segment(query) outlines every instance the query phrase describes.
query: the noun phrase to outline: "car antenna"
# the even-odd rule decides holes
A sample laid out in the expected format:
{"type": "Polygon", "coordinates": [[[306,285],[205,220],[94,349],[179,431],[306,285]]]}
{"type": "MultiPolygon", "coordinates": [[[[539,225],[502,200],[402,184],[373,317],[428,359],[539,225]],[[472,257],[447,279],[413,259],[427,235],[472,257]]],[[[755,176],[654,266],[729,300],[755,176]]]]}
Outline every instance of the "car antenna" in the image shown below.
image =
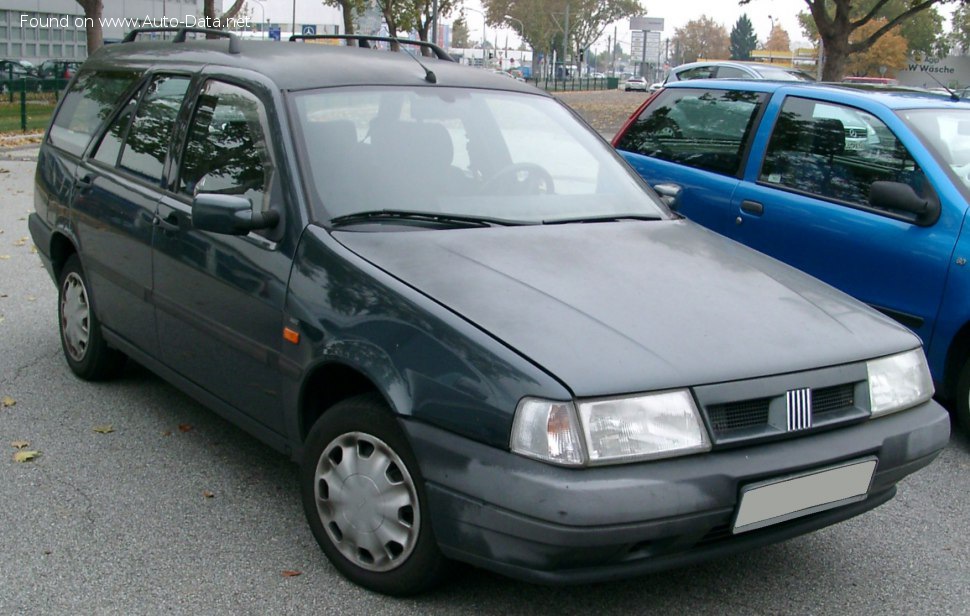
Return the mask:
{"type": "Polygon", "coordinates": [[[961,100],[959,96],[955,92],[945,85],[934,76],[931,72],[925,73],[930,76],[936,83],[948,92],[952,101],[957,102],[961,100]]]}
{"type": "Polygon", "coordinates": [[[418,63],[425,72],[425,79],[428,83],[435,84],[437,83],[437,79],[435,73],[429,69],[409,50],[405,46],[400,44],[402,42],[395,37],[394,40],[398,42],[400,50],[404,51],[408,55],[416,62],[418,63]]]}

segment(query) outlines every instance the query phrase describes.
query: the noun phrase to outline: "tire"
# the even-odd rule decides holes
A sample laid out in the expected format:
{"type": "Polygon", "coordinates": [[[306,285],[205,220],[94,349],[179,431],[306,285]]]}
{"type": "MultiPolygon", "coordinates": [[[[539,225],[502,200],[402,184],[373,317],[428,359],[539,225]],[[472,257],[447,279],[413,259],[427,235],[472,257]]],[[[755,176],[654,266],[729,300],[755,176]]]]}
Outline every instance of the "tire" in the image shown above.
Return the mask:
{"type": "Polygon", "coordinates": [[[956,398],[955,402],[952,406],[952,412],[955,422],[962,430],[965,434],[970,435],[970,360],[968,360],[961,370],[957,385],[956,398]]]}
{"type": "Polygon", "coordinates": [[[80,378],[91,381],[104,380],[117,376],[123,367],[126,359],[124,354],[108,346],[103,337],[100,323],[92,307],[90,288],[77,255],[71,255],[67,260],[60,274],[58,286],[58,318],[60,339],[65,358],[71,370],[80,378]]]}
{"type": "Polygon", "coordinates": [[[309,433],[300,471],[301,494],[308,523],[322,550],[337,570],[352,582],[379,593],[396,596],[412,595],[433,587],[443,579],[445,562],[432,531],[423,480],[411,449],[391,410],[378,394],[366,394],[340,402],[326,411],[309,433]]]}

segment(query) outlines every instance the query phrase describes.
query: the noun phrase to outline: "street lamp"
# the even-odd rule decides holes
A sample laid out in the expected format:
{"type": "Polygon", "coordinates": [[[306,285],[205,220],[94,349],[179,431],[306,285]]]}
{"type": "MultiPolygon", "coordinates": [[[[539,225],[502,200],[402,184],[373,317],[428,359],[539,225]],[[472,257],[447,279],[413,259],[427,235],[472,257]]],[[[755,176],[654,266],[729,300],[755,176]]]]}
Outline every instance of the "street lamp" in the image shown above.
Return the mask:
{"type": "Polygon", "coordinates": [[[482,51],[482,67],[485,68],[487,67],[487,56],[486,58],[487,51],[485,46],[487,41],[487,36],[486,32],[487,20],[485,13],[476,9],[468,7],[465,7],[464,10],[475,12],[483,16],[483,21],[482,51]]]}

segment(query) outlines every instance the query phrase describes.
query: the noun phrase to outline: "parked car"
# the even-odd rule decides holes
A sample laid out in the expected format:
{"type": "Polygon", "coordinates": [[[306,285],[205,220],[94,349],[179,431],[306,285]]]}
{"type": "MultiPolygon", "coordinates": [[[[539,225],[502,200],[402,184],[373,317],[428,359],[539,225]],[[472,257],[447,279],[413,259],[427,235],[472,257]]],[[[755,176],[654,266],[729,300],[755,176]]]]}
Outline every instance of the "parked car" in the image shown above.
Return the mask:
{"type": "Polygon", "coordinates": [[[919,338],[886,317],[802,273],[718,236],[672,213],[599,136],[552,96],[525,83],[453,63],[442,49],[414,40],[438,58],[328,45],[244,41],[224,31],[206,31],[228,40],[187,41],[185,29],[168,41],[138,42],[138,32],[92,54],[65,91],[40,149],[29,231],[58,289],[58,323],[67,366],[82,379],[116,375],[128,356],[300,463],[299,484],[309,527],[336,570],[365,587],[393,595],[417,592],[440,580],[451,558],[531,581],[566,584],[622,578],[787,539],[862,513],[892,498],[899,480],[931,462],[949,440],[949,418],[936,402],[919,338]]]}
{"type": "Polygon", "coordinates": [[[47,79],[69,79],[75,74],[80,66],[81,62],[74,60],[49,59],[42,62],[37,70],[37,74],[40,78],[47,79]]]}
{"type": "Polygon", "coordinates": [[[866,91],[830,85],[724,81],[674,83],[645,103],[614,138],[614,145],[649,184],[665,184],[669,195],[680,186],[679,211],[696,222],[812,274],[867,303],[914,330],[924,341],[938,394],[953,401],[957,419],[970,428],[970,282],[965,270],[970,236],[964,230],[970,194],[970,104],[912,91],[866,91]]]}
{"type": "Polygon", "coordinates": [[[624,82],[624,91],[647,91],[648,85],[646,79],[640,76],[631,76],[624,82]]]}
{"type": "Polygon", "coordinates": [[[681,65],[671,69],[664,83],[669,83],[699,79],[759,79],[781,81],[800,81],[813,82],[815,78],[800,69],[757,62],[727,61],[701,61],[681,65]]]}
{"type": "Polygon", "coordinates": [[[36,90],[40,84],[36,70],[30,62],[22,60],[1,59],[0,62],[0,93],[7,93],[12,89],[16,91],[22,88],[26,80],[28,91],[36,90]]]}

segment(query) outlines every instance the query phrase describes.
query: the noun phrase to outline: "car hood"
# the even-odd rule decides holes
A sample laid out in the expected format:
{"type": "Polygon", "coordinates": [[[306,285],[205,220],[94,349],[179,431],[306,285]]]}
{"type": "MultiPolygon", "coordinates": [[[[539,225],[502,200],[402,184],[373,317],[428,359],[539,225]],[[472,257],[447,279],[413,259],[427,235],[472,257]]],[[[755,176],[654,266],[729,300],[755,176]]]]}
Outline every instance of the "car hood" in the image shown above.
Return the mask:
{"type": "Polygon", "coordinates": [[[443,230],[406,231],[396,227],[376,232],[335,230],[334,237],[353,252],[467,319],[562,381],[578,397],[609,395],[722,382],[846,363],[918,347],[916,337],[892,321],[842,293],[790,267],[686,221],[643,221],[443,230]]]}

